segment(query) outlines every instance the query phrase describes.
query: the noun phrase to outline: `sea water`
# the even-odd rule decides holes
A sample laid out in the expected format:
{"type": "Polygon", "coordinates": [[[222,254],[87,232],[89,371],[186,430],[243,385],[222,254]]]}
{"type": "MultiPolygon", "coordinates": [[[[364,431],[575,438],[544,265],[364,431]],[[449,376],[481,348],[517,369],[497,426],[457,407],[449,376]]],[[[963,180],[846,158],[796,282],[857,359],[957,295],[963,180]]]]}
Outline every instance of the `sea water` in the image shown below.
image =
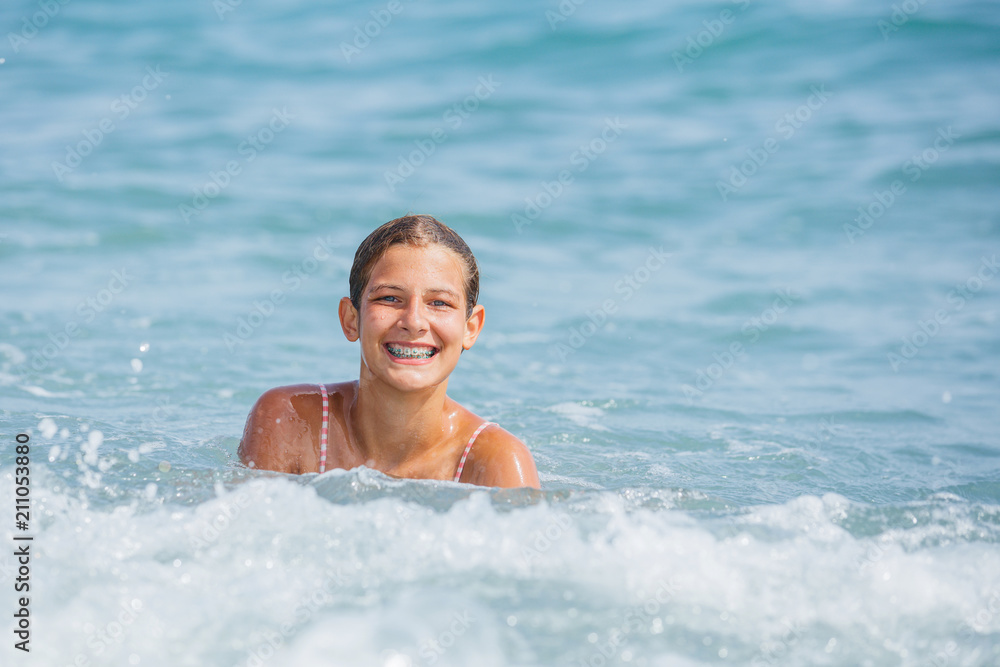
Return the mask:
{"type": "Polygon", "coordinates": [[[158,3],[11,0],[0,7],[0,332],[0,567],[3,665],[257,666],[262,665],[994,665],[1000,658],[1000,418],[997,252],[1000,246],[1000,7],[985,1],[604,2],[585,0],[481,4],[444,0],[255,3],[225,0],[158,3]],[[491,490],[441,482],[395,480],[367,468],[296,477],[245,469],[235,454],[249,407],[270,386],[357,378],[359,353],[340,333],[336,312],[356,246],[374,226],[410,211],[433,214],[462,233],[481,262],[487,328],[450,379],[452,397],[521,437],[538,461],[542,492],[491,490]],[[18,546],[30,541],[30,654],[18,650],[18,546]],[[17,434],[30,438],[30,521],[24,531],[15,522],[17,434]]]}

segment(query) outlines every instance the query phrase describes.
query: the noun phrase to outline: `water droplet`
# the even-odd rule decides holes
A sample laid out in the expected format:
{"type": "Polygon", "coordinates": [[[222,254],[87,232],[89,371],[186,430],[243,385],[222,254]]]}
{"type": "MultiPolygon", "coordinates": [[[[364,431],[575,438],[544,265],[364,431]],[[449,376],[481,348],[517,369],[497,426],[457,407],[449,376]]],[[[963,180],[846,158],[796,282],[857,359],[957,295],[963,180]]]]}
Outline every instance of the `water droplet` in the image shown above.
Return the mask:
{"type": "Polygon", "coordinates": [[[408,655],[392,652],[385,660],[384,667],[411,667],[412,661],[408,655]]]}
{"type": "Polygon", "coordinates": [[[149,348],[149,344],[148,342],[144,342],[140,344],[139,349],[140,352],[147,352],[149,348]]]}
{"type": "Polygon", "coordinates": [[[942,402],[946,404],[950,403],[952,399],[952,394],[948,391],[944,391],[941,397],[942,402]]]}
{"type": "Polygon", "coordinates": [[[58,432],[58,428],[52,419],[46,417],[39,422],[38,427],[39,430],[46,439],[50,439],[58,432]]]}
{"type": "Polygon", "coordinates": [[[512,627],[516,626],[517,622],[517,618],[515,616],[511,615],[506,618],[508,626],[512,627]]]}
{"type": "Polygon", "coordinates": [[[171,464],[168,462],[164,461],[159,464],[158,469],[162,472],[166,473],[167,472],[171,469],[171,464]]]}
{"type": "Polygon", "coordinates": [[[131,363],[131,367],[134,372],[138,373],[142,371],[143,367],[143,362],[137,358],[133,358],[130,363],[131,363]]]}

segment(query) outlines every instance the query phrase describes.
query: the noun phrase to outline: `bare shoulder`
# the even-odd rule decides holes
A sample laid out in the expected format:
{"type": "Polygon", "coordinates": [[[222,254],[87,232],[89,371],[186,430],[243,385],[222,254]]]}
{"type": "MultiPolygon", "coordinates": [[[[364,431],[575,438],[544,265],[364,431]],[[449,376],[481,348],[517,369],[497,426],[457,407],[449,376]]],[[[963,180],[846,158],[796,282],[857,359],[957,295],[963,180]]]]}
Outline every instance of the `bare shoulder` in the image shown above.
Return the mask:
{"type": "Polygon", "coordinates": [[[252,408],[251,416],[272,417],[279,419],[283,417],[301,417],[308,412],[308,404],[316,401],[321,395],[319,385],[313,384],[300,384],[272,388],[263,393],[252,408]]]}
{"type": "Polygon", "coordinates": [[[310,433],[310,424],[317,405],[321,404],[319,385],[291,385],[269,389],[260,396],[250,411],[238,451],[239,458],[247,467],[293,473],[301,473],[306,455],[311,448],[310,433]]]}
{"type": "Polygon", "coordinates": [[[511,488],[522,487],[540,488],[536,465],[528,448],[521,440],[498,425],[492,425],[481,432],[473,445],[462,481],[484,486],[511,488]]]}

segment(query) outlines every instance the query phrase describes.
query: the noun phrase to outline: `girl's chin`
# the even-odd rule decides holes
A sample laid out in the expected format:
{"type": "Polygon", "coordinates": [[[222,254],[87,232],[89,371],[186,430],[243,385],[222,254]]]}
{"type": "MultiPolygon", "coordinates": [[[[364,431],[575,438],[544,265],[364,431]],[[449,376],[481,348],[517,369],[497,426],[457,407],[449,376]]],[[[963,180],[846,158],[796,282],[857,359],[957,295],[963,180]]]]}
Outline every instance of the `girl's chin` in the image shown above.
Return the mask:
{"type": "Polygon", "coordinates": [[[398,376],[391,374],[387,377],[381,378],[383,384],[398,392],[407,393],[417,393],[431,391],[442,385],[442,382],[431,380],[425,377],[414,377],[398,376]]]}
{"type": "Polygon", "coordinates": [[[431,363],[416,364],[391,362],[380,369],[374,369],[373,375],[379,376],[388,384],[402,390],[413,391],[434,388],[443,382],[447,382],[453,368],[446,373],[442,373],[439,364],[441,360],[432,357],[431,363]]]}

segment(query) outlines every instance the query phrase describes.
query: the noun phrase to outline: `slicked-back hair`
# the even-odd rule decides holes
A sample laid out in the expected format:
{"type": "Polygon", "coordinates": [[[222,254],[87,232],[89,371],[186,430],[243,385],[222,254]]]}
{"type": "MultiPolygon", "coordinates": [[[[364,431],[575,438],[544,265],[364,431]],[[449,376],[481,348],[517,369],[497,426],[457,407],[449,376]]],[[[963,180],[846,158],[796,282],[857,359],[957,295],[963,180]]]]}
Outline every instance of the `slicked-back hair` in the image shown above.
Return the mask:
{"type": "Polygon", "coordinates": [[[464,267],[465,279],[466,317],[470,317],[478,299],[480,274],[477,262],[470,248],[456,232],[430,215],[407,215],[387,222],[376,229],[358,246],[349,277],[350,299],[356,310],[360,311],[361,297],[370,279],[375,265],[390,247],[401,244],[421,247],[440,245],[455,252],[461,259],[464,267]]]}

